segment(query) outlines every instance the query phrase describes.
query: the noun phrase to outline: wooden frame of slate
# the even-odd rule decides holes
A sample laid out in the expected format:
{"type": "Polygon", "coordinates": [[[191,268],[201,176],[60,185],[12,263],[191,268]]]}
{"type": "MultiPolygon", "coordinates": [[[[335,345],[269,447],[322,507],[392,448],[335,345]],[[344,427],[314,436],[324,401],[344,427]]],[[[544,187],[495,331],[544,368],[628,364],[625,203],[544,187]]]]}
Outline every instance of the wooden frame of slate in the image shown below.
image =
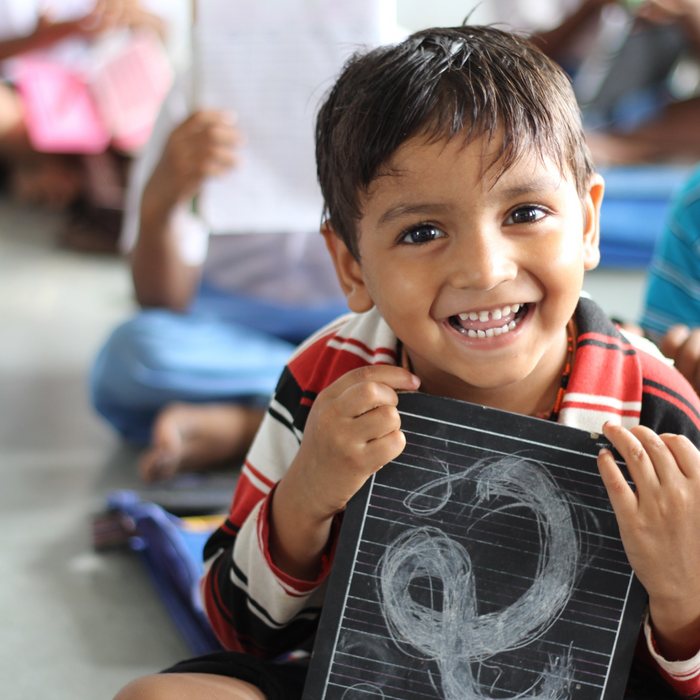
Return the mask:
{"type": "Polygon", "coordinates": [[[400,395],[399,408],[407,444],[403,453],[371,478],[348,505],[330,579],[303,700],[463,700],[495,698],[594,699],[612,700],[623,695],[646,601],[645,591],[633,574],[621,543],[615,517],[597,469],[596,457],[601,447],[609,445],[602,436],[540,420],[420,393],[400,395]]]}

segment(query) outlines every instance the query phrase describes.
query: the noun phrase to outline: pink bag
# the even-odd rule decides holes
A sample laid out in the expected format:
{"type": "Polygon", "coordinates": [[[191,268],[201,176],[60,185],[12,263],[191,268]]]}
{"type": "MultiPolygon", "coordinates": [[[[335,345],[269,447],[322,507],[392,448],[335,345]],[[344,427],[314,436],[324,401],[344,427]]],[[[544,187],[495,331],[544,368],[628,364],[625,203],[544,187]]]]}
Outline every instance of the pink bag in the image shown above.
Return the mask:
{"type": "Polygon", "coordinates": [[[157,38],[152,33],[134,33],[128,43],[106,59],[96,72],[91,83],[87,83],[84,77],[43,56],[30,54],[15,59],[17,88],[22,100],[28,134],[33,147],[38,151],[66,153],[101,153],[112,143],[117,149],[130,152],[140,149],[148,139],[162,102],[171,85],[172,73],[168,59],[157,38]]]}
{"type": "Polygon", "coordinates": [[[134,151],[145,145],[162,103],[172,83],[172,73],[169,61],[158,39],[150,32],[135,32],[127,47],[105,63],[95,77],[91,87],[98,111],[111,134],[114,146],[123,151],[134,151]]]}
{"type": "Polygon", "coordinates": [[[17,88],[22,100],[26,126],[31,144],[37,151],[65,153],[100,153],[108,147],[111,137],[98,114],[96,106],[87,87],[81,78],[59,65],[51,63],[42,57],[24,56],[17,60],[17,88]]]}

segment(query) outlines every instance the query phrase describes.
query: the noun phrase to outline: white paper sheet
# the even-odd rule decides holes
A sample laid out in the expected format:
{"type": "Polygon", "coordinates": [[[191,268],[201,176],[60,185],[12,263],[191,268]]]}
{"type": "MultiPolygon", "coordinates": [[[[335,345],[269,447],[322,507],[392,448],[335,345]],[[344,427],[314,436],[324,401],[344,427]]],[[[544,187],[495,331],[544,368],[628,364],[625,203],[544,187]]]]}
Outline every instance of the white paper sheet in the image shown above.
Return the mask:
{"type": "Polygon", "coordinates": [[[317,108],[347,58],[360,46],[379,44],[381,0],[197,0],[197,20],[195,50],[195,103],[202,108],[230,110],[237,114],[237,124],[248,140],[239,152],[241,164],[225,178],[207,181],[198,199],[199,211],[214,233],[263,233],[304,232],[318,229],[322,210],[322,200],[316,180],[314,145],[314,125],[317,108]]]}

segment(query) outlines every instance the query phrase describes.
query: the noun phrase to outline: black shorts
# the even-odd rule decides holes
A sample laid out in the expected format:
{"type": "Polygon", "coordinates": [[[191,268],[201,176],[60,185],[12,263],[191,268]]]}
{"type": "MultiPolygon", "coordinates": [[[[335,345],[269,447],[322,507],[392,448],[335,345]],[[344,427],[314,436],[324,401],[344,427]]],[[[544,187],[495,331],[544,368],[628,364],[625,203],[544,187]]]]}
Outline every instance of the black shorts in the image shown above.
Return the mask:
{"type": "Polygon", "coordinates": [[[161,673],[203,673],[233,678],[247,682],[259,688],[269,700],[301,700],[308,667],[308,661],[301,661],[277,664],[262,660],[240,653],[228,651],[221,651],[208,654],[180,662],[161,673]]]}

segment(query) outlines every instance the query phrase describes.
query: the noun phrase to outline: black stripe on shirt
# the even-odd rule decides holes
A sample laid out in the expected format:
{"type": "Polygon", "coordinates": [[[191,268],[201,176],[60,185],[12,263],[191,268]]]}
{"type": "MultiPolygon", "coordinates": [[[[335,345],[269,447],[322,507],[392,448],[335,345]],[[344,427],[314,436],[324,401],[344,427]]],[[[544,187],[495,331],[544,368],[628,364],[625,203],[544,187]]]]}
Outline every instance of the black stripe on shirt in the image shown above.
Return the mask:
{"type": "Polygon", "coordinates": [[[636,355],[636,350],[632,347],[623,350],[618,344],[612,343],[608,343],[595,339],[578,340],[577,347],[582,347],[587,345],[591,345],[610,350],[615,350],[622,353],[624,355],[636,355]]]}
{"type": "Polygon", "coordinates": [[[684,396],[664,385],[650,379],[644,378],[643,381],[643,386],[649,386],[660,390],[681,402],[685,406],[700,420],[700,415],[696,409],[684,396]]]}
{"type": "Polygon", "coordinates": [[[303,396],[303,390],[292,373],[288,366],[285,366],[278,382],[275,392],[275,400],[279,402],[292,416],[300,403],[303,396]]]}

